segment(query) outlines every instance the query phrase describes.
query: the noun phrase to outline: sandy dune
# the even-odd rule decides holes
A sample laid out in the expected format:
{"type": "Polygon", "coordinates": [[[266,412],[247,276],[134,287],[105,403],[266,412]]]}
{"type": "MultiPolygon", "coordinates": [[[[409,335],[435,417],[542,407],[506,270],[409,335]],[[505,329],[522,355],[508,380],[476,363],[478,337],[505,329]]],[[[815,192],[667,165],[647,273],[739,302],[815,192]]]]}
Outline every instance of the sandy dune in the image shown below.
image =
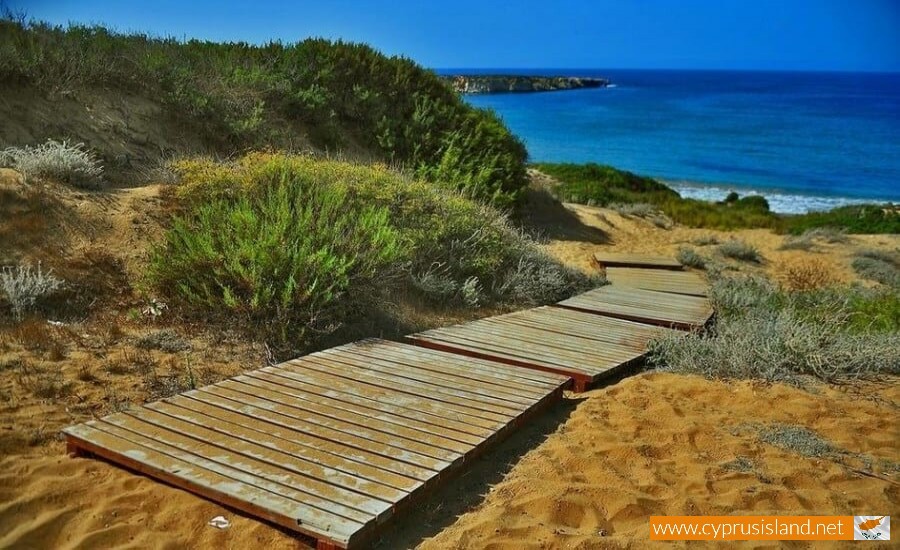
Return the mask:
{"type": "MultiPolygon", "coordinates": [[[[646,372],[571,399],[487,455],[386,534],[379,548],[641,548],[647,546],[649,514],[890,514],[900,507],[900,432],[896,420],[900,403],[900,386],[895,379],[840,388],[822,385],[802,389],[779,385],[713,382],[696,377],[646,372]],[[844,452],[814,459],[760,441],[759,429],[776,422],[809,428],[844,452]]],[[[297,548],[298,541],[282,531],[199,498],[96,460],[66,458],[63,443],[53,435],[65,425],[110,412],[116,395],[139,401],[148,396],[138,375],[112,372],[110,363],[135,359],[127,337],[120,336],[112,343],[93,333],[78,336],[84,344],[56,363],[17,344],[16,335],[0,334],[0,361],[24,359],[49,372],[57,370],[74,385],[69,395],[53,399],[34,395],[14,368],[0,368],[0,548],[297,548]],[[233,523],[223,531],[206,524],[220,514],[233,523]]],[[[853,250],[863,247],[894,249],[900,246],[899,236],[854,236],[848,244],[821,244],[812,252],[778,250],[783,238],[766,231],[743,231],[730,234],[681,228],[663,230],[646,221],[622,217],[608,210],[555,204],[543,209],[533,224],[547,230],[549,252],[570,263],[590,270],[590,252],[602,249],[669,254],[700,236],[715,234],[723,241],[734,234],[759,247],[767,261],[762,266],[731,266],[776,276],[785,264],[812,258],[822,260],[837,281],[856,279],[849,266],[853,250]]],[[[241,344],[194,341],[197,364],[222,377],[261,363],[261,351],[241,344]]],[[[111,232],[128,236],[125,259],[130,268],[141,254],[132,244],[143,242],[154,227],[124,210],[113,217],[111,232]]],[[[163,368],[176,358],[154,351],[151,358],[163,368]]],[[[143,190],[131,198],[144,205],[157,199],[143,190]]],[[[713,254],[711,247],[696,247],[705,254],[713,254]]],[[[117,314],[123,320],[126,303],[117,314]]]]}

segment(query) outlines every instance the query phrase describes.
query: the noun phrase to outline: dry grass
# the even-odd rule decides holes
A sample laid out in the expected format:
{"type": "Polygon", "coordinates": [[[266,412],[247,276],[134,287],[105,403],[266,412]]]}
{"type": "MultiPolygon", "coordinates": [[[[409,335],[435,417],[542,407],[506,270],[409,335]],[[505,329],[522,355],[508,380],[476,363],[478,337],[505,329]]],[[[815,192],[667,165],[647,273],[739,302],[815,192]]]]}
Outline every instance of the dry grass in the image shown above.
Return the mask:
{"type": "Polygon", "coordinates": [[[719,246],[718,250],[721,255],[725,257],[741,261],[760,264],[763,259],[758,249],[751,245],[743,241],[736,239],[732,239],[719,246]]]}
{"type": "Polygon", "coordinates": [[[701,269],[705,269],[708,260],[691,248],[687,247],[680,247],[676,256],[677,261],[686,266],[701,269]]]}
{"type": "Polygon", "coordinates": [[[792,291],[804,291],[821,289],[835,285],[839,282],[831,265],[817,258],[803,258],[789,261],[779,266],[779,279],[783,287],[792,291]]]}

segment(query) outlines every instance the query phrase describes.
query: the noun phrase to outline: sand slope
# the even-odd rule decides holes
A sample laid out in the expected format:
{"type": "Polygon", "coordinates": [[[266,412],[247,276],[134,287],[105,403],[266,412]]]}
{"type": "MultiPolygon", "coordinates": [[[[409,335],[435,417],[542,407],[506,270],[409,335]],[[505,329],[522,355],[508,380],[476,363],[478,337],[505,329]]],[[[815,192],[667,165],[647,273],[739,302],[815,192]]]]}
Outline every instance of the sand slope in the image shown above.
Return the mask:
{"type": "Polygon", "coordinates": [[[805,426],[844,449],[877,459],[900,460],[897,444],[900,434],[895,420],[900,399],[897,383],[838,390],[821,385],[814,393],[782,385],[766,386],[745,382],[730,384],[674,374],[650,373],[627,379],[611,387],[589,392],[565,424],[539,447],[525,456],[479,506],[421,546],[427,549],[456,548],[644,548],[649,542],[649,515],[786,514],[889,514],[900,506],[900,486],[894,471],[893,483],[856,474],[849,467],[864,467],[857,459],[847,458],[848,467],[829,459],[811,459],[758,441],[754,424],[775,422],[805,426]],[[733,462],[740,457],[747,468],[733,462]]]}

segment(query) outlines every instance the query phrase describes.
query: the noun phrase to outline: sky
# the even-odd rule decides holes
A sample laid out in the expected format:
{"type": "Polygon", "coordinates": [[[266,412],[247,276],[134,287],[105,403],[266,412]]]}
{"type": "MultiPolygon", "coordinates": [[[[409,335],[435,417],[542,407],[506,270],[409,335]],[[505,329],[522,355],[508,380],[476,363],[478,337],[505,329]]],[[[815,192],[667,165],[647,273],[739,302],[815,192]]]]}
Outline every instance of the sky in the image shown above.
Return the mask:
{"type": "Polygon", "coordinates": [[[14,10],[24,10],[29,17],[56,23],[101,23],[120,31],[139,31],[161,36],[261,43],[273,40],[292,42],[313,36],[368,43],[385,53],[405,55],[430,68],[636,68],[770,70],[900,71],[900,0],[520,0],[516,1],[462,0],[430,2],[411,0],[371,1],[329,0],[281,2],[269,0],[176,0],[146,1],[112,0],[0,0],[14,10]]]}

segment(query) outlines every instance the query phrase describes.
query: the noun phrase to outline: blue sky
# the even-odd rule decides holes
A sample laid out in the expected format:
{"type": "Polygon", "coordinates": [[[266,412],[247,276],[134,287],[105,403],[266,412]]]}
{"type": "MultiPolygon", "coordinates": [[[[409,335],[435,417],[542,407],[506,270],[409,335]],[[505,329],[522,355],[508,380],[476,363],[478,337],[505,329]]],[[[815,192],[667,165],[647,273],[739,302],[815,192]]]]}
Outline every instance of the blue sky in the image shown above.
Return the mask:
{"type": "Polygon", "coordinates": [[[385,53],[406,55],[432,68],[666,68],[900,71],[900,0],[522,0],[518,1],[466,0],[431,2],[404,0],[373,2],[338,0],[279,2],[268,0],[170,0],[141,2],[124,0],[5,0],[8,7],[25,10],[30,17],[57,23],[102,23],[121,31],[142,31],[181,38],[259,42],[275,39],[290,42],[314,35],[369,43],[385,53]]]}

